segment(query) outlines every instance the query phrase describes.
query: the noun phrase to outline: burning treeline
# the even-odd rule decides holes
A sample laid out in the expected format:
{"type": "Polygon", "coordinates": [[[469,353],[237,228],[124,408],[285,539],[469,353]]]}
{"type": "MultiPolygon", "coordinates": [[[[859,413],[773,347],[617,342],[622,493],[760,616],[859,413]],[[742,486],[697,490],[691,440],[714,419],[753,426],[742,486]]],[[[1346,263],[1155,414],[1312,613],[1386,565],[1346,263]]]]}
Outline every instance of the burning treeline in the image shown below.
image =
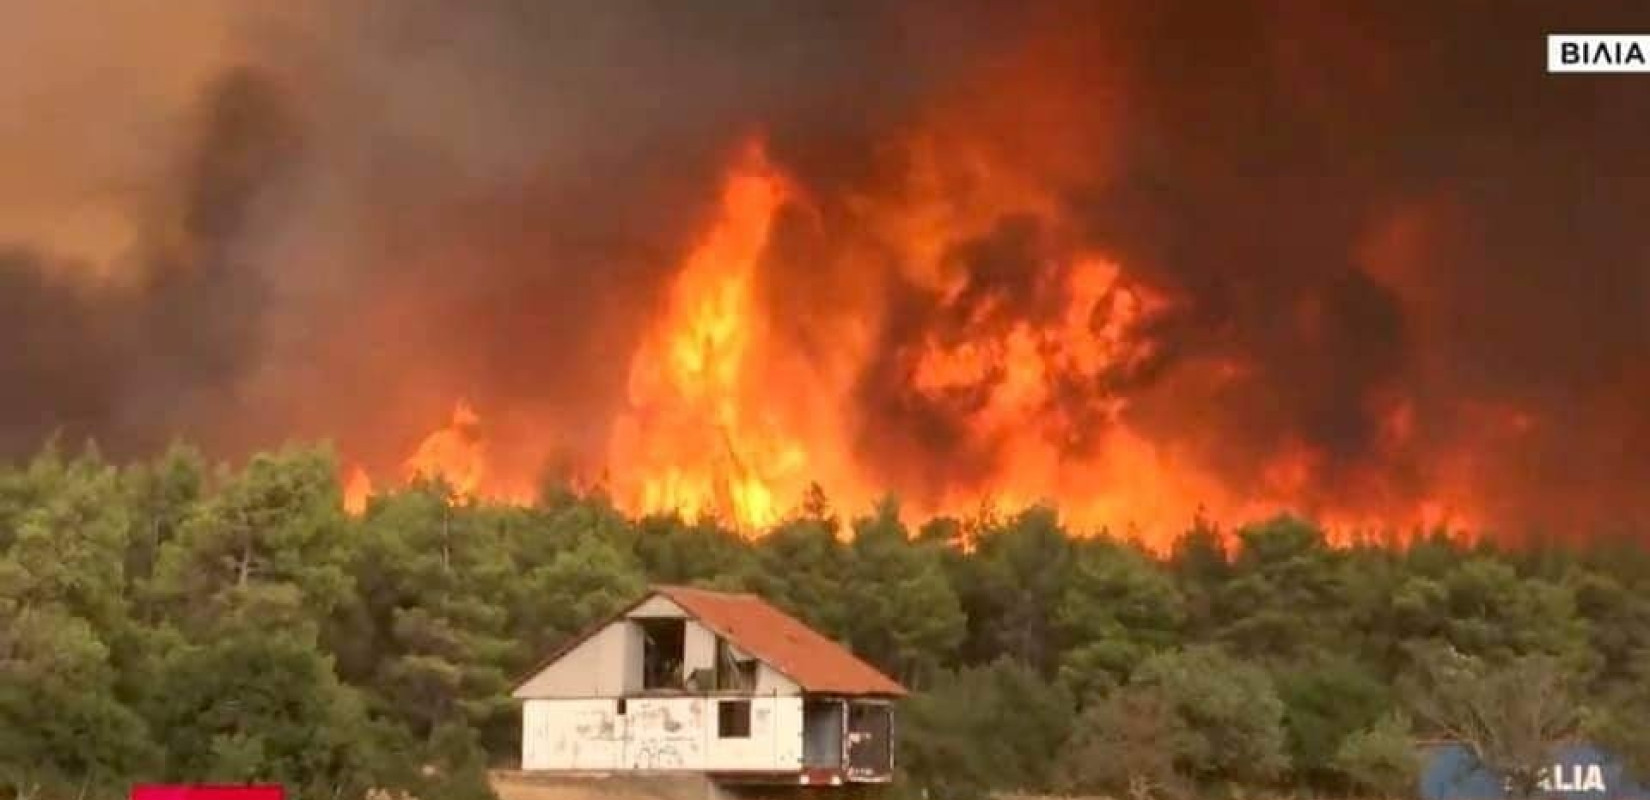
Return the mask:
{"type": "MultiPolygon", "coordinates": [[[[0,365],[28,390],[7,400],[0,441],[21,450],[56,428],[132,449],[188,434],[230,455],[286,438],[332,438],[343,453],[352,503],[376,486],[439,473],[465,495],[529,499],[547,469],[601,483],[626,510],[713,513],[756,531],[788,514],[814,484],[839,506],[860,507],[891,491],[918,515],[1052,501],[1076,526],[1163,540],[1198,515],[1231,523],[1289,508],[1341,529],[1427,526],[1584,534],[1645,523],[1650,454],[1649,252],[1636,215],[1649,156],[1633,142],[1647,112],[1614,83],[1528,85],[1534,59],[1508,37],[1476,38],[1471,9],[1325,11],[1310,3],[1268,0],[1212,8],[1128,2],[1100,12],[1078,4],[831,4],[828,10],[741,2],[681,11],[620,2],[584,9],[524,4],[293,7],[280,13],[229,3],[206,16],[223,23],[171,56],[185,77],[137,94],[163,111],[141,115],[175,156],[78,165],[44,118],[0,152],[14,188],[3,199],[16,249],[0,260],[10,347],[0,365]],[[113,232],[87,244],[92,205],[113,232]],[[80,185],[102,187],[96,203],[63,201],[80,185]],[[1427,46],[1461,33],[1459,49],[1427,46]]],[[[1531,37],[1551,27],[1537,10],[1496,11],[1531,37]]],[[[80,110],[85,125],[127,110],[94,93],[80,110]]],[[[8,85],[43,80],[38,69],[6,72],[8,85]]],[[[40,57],[72,66],[86,55],[49,49],[40,57]]],[[[42,12],[41,27],[82,24],[42,12]]]]}

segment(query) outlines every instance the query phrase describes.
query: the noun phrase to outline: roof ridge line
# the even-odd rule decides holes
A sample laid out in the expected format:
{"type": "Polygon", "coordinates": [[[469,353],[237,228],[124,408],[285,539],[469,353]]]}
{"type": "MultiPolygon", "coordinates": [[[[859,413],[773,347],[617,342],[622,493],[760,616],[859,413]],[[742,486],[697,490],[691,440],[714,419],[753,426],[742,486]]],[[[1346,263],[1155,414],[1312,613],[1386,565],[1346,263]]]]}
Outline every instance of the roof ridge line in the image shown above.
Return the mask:
{"type": "MultiPolygon", "coordinates": [[[[654,597],[664,597],[679,606],[686,616],[749,653],[806,692],[809,686],[823,685],[817,674],[811,674],[807,663],[794,663],[794,658],[772,650],[760,640],[767,620],[757,620],[755,629],[741,624],[737,620],[715,610],[719,606],[741,615],[755,610],[771,617],[777,628],[771,631],[792,645],[817,645],[827,648],[819,653],[828,661],[837,656],[862,673],[861,678],[874,678],[871,688],[855,689],[839,684],[832,689],[816,690],[901,696],[909,690],[854,652],[848,644],[813,627],[755,592],[730,592],[661,583],[651,584],[641,596],[559,644],[529,672],[518,679],[511,691],[512,696],[536,675],[603,629],[620,621],[654,597]],[[759,641],[752,642],[749,637],[754,634],[759,641]]],[[[823,683],[833,683],[828,677],[823,683]]]]}
{"type": "Polygon", "coordinates": [[[650,584],[650,590],[657,592],[683,591],[729,597],[744,597],[765,600],[762,596],[755,592],[746,590],[738,591],[730,591],[715,589],[710,589],[682,584],[661,583],[657,584],[650,584]]]}

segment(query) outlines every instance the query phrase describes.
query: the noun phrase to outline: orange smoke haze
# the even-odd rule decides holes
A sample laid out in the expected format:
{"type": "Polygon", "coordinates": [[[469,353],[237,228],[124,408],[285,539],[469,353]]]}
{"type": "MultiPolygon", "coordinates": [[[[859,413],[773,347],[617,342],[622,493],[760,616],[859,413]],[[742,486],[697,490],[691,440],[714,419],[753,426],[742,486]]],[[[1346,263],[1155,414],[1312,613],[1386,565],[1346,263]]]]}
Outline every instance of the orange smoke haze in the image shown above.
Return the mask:
{"type": "Polygon", "coordinates": [[[1606,30],[1637,7],[1632,0],[1508,7],[1491,38],[1471,5],[1115,2],[880,2],[555,3],[190,0],[137,13],[71,0],[21,9],[0,37],[0,98],[21,111],[0,124],[0,341],[0,375],[26,390],[0,393],[0,455],[20,459],[53,435],[93,439],[114,458],[142,458],[181,437],[226,460],[292,440],[333,442],[348,508],[362,514],[375,490],[440,480],[458,500],[529,502],[554,483],[601,490],[626,512],[717,516],[753,536],[788,517],[816,484],[841,516],[893,494],[912,520],[1052,503],[1078,535],[1107,531],[1162,545],[1201,517],[1227,529],[1287,510],[1321,521],[1341,539],[1439,526],[1510,538],[1537,532],[1579,537],[1650,530],[1649,243],[1642,224],[1650,110],[1623,81],[1531,81],[1531,42],[1552,30],[1606,30]]]}

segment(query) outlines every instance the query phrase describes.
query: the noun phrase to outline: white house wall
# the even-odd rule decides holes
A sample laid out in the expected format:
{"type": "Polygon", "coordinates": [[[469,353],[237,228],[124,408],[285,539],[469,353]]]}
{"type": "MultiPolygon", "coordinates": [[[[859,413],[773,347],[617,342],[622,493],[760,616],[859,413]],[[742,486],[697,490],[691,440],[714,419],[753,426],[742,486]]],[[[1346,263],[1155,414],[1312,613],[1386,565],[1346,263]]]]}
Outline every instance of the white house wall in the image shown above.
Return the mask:
{"type": "Polygon", "coordinates": [[[523,770],[614,771],[686,770],[704,772],[771,771],[797,771],[802,767],[803,705],[802,697],[758,696],[746,698],[692,697],[633,697],[626,700],[626,713],[619,715],[617,699],[529,699],[523,706],[523,770]],[[748,699],[752,706],[749,738],[720,738],[717,732],[719,700],[748,699]]]}
{"type": "Polygon", "coordinates": [[[754,693],[760,695],[800,695],[801,691],[797,684],[765,662],[758,662],[757,678],[754,693]]]}
{"type": "Polygon", "coordinates": [[[520,686],[514,694],[519,698],[574,697],[614,697],[640,688],[642,681],[642,651],[641,632],[635,626],[619,621],[604,628],[569,651],[520,686]]]}
{"type": "Polygon", "coordinates": [[[683,653],[684,677],[691,676],[697,669],[714,669],[716,665],[716,635],[696,621],[689,620],[684,623],[684,640],[683,653]]]}

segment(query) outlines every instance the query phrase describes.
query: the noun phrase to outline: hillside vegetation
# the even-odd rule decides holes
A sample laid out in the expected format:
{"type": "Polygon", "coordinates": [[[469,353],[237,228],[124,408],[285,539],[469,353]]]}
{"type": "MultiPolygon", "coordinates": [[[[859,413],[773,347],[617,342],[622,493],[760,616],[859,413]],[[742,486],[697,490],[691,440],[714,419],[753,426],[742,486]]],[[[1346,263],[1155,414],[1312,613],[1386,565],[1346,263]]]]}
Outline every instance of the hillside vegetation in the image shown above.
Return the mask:
{"type": "Polygon", "coordinates": [[[1109,536],[1072,537],[1049,508],[908,523],[892,498],[873,508],[836,509],[817,491],[784,523],[756,538],[673,516],[628,519],[601,496],[549,485],[530,507],[460,501],[441,485],[416,485],[376,498],[359,518],[342,511],[336,464],[326,450],[296,447],[257,456],[239,469],[210,469],[195,451],[177,446],[154,460],[123,465],[49,448],[27,462],[0,466],[0,798],[120,797],[133,780],[283,781],[301,798],[365,798],[373,788],[444,800],[488,797],[487,768],[513,763],[519,732],[509,687],[546,650],[660,582],[758,592],[834,637],[915,690],[901,710],[898,792],[961,800],[990,791],[1097,793],[1134,798],[1265,792],[1406,792],[1413,783],[1412,738],[1450,732],[1480,736],[1486,753],[1518,766],[1496,714],[1540,694],[1541,736],[1589,735],[1636,759],[1649,749],[1650,556],[1628,537],[1505,549],[1422,535],[1403,546],[1331,547],[1310,523],[1284,518],[1228,532],[1194,521],[1165,558],[1109,536]]]}

